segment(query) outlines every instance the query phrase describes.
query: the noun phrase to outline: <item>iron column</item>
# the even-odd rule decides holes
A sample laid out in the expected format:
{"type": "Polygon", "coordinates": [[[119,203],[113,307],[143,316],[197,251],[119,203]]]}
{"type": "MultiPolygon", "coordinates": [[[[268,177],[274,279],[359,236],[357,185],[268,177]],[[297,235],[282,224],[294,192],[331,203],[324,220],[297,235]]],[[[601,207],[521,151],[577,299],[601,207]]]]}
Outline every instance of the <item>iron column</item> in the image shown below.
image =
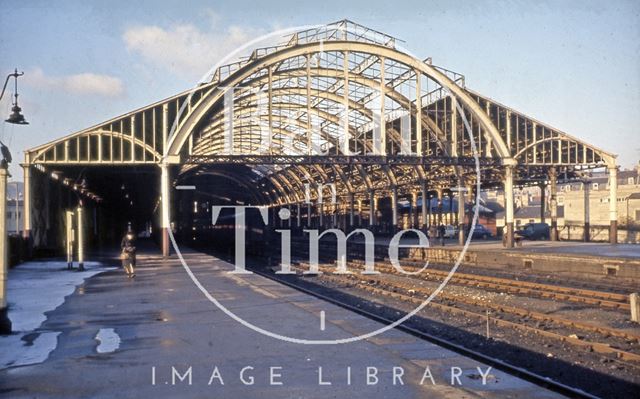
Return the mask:
{"type": "Polygon", "coordinates": [[[540,215],[541,223],[545,223],[546,197],[545,199],[546,189],[546,182],[541,182],[539,186],[540,190],[540,215]]]}
{"type": "Polygon", "coordinates": [[[586,242],[590,241],[590,181],[586,177],[583,181],[584,203],[584,221],[583,236],[583,240],[586,242]]]}
{"type": "Polygon", "coordinates": [[[505,166],[504,184],[505,200],[505,211],[507,235],[506,240],[506,248],[514,248],[514,239],[513,235],[514,231],[514,203],[513,180],[514,166],[509,164],[505,166]]]}
{"type": "Polygon", "coordinates": [[[429,201],[427,197],[427,184],[426,182],[422,182],[422,187],[421,185],[422,193],[422,225],[425,230],[429,227],[428,218],[428,205],[429,201]]]}
{"type": "Polygon", "coordinates": [[[355,210],[354,207],[355,197],[353,193],[350,193],[349,204],[350,208],[349,215],[349,222],[350,226],[353,226],[354,224],[354,215],[355,210]]]}
{"type": "Polygon", "coordinates": [[[0,215],[3,217],[0,217],[0,334],[11,334],[11,322],[8,317],[8,312],[6,295],[7,295],[8,260],[7,252],[8,240],[6,225],[6,188],[8,171],[7,170],[7,165],[3,163],[0,167],[0,215]]]}
{"type": "Polygon", "coordinates": [[[374,226],[375,222],[376,201],[375,192],[374,190],[371,190],[370,195],[370,203],[369,222],[369,226],[372,227],[374,226]]]}
{"type": "Polygon", "coordinates": [[[465,192],[464,179],[462,176],[462,168],[459,169],[458,176],[458,231],[459,245],[464,245],[465,241],[465,206],[466,202],[465,197],[465,192]]]}
{"type": "Polygon", "coordinates": [[[392,189],[391,205],[392,207],[392,227],[394,234],[397,230],[398,221],[397,204],[397,187],[393,186],[392,189]]]}
{"type": "Polygon", "coordinates": [[[438,213],[436,223],[437,227],[438,226],[443,223],[443,213],[442,215],[443,209],[443,192],[442,188],[438,188],[436,192],[437,192],[437,203],[438,213]]]}
{"type": "Polygon", "coordinates": [[[73,211],[67,209],[66,214],[66,242],[67,264],[67,269],[72,271],[73,267],[73,243],[74,239],[73,220],[73,215],[74,217],[73,211]]]}
{"type": "Polygon", "coordinates": [[[169,195],[169,165],[166,163],[162,163],[161,166],[161,223],[162,245],[162,254],[164,258],[168,257],[170,252],[169,249],[169,231],[170,225],[169,204],[170,200],[169,195]]]}
{"type": "Polygon", "coordinates": [[[610,244],[617,244],[617,221],[618,217],[617,212],[617,165],[614,164],[608,167],[609,173],[609,185],[610,195],[609,202],[610,234],[610,244]]]}
{"type": "Polygon", "coordinates": [[[30,241],[31,229],[31,169],[29,164],[23,164],[24,187],[23,188],[24,193],[23,198],[23,237],[26,241],[30,241]]]}
{"type": "Polygon", "coordinates": [[[418,211],[418,205],[417,207],[418,199],[418,194],[417,190],[412,192],[411,203],[411,221],[412,219],[411,226],[413,228],[419,228],[418,211]]]}
{"type": "Polygon", "coordinates": [[[78,255],[78,270],[81,271],[85,270],[84,265],[84,234],[84,212],[82,204],[80,204],[77,209],[77,221],[78,241],[77,245],[78,255]]]}
{"type": "Polygon", "coordinates": [[[557,216],[557,172],[555,167],[551,167],[549,171],[550,187],[550,204],[551,224],[551,228],[550,237],[552,241],[558,241],[557,216]]]}

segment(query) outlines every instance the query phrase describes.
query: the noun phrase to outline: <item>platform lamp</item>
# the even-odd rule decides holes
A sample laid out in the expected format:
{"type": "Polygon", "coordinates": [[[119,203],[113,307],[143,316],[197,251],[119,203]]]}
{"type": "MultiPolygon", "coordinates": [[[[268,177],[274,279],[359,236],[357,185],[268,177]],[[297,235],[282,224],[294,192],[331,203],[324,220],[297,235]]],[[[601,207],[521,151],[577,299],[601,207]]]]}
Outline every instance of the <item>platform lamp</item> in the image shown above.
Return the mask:
{"type": "MultiPolygon", "coordinates": [[[[8,312],[6,294],[6,290],[8,271],[8,244],[6,224],[6,218],[7,198],[6,200],[7,186],[8,167],[12,159],[11,155],[7,147],[0,142],[0,148],[2,159],[0,162],[0,334],[11,334],[11,322],[8,316],[8,312]]],[[[24,75],[23,71],[19,73],[16,68],[14,73],[8,75],[3,86],[2,92],[0,94],[0,101],[4,95],[9,80],[12,76],[15,81],[14,99],[12,103],[12,112],[4,122],[15,124],[22,125],[29,124],[21,113],[21,109],[18,104],[18,96],[17,83],[18,77],[24,75]]]]}
{"type": "Polygon", "coordinates": [[[29,124],[25,119],[24,115],[21,114],[22,109],[18,104],[18,86],[17,88],[18,77],[23,76],[24,72],[17,73],[19,72],[15,68],[14,73],[7,75],[2,91],[0,95],[0,101],[4,94],[10,78],[13,77],[14,79],[14,99],[12,105],[11,113],[5,122],[13,124],[24,125],[29,124]]]}

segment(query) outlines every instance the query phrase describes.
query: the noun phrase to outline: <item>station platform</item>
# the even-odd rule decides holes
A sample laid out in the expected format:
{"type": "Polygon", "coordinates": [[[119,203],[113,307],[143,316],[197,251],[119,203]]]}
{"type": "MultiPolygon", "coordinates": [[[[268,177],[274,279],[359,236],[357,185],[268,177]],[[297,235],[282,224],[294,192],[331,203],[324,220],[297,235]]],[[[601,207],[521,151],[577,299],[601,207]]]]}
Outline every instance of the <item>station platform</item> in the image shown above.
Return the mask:
{"type": "MultiPolygon", "coordinates": [[[[640,244],[616,244],[567,241],[524,241],[522,246],[509,249],[509,251],[520,252],[547,253],[568,254],[582,256],[595,256],[607,258],[621,258],[636,259],[640,260],[640,244]]],[[[489,240],[473,240],[470,244],[470,248],[474,250],[490,250],[505,249],[501,241],[489,240]]],[[[453,247],[459,247],[457,244],[453,247]]]]}
{"type": "MultiPolygon", "coordinates": [[[[444,247],[438,239],[430,239],[428,249],[414,248],[405,248],[400,250],[400,256],[427,260],[444,264],[454,264],[459,258],[462,266],[504,269],[529,270],[559,277],[573,277],[591,279],[610,278],[624,280],[628,282],[640,282],[640,244],[613,244],[593,242],[559,241],[523,241],[521,246],[508,249],[504,247],[500,239],[472,239],[466,249],[455,239],[446,239],[444,247]]],[[[376,255],[383,258],[387,256],[390,237],[375,237],[376,255]]],[[[418,245],[418,239],[409,232],[400,241],[400,245],[418,245]]],[[[357,236],[349,241],[358,244],[364,244],[362,236],[357,236]]]]}
{"type": "MultiPolygon", "coordinates": [[[[552,398],[560,395],[494,369],[488,371],[488,366],[397,330],[391,330],[364,340],[334,345],[307,345],[279,340],[259,333],[231,318],[212,303],[195,284],[176,257],[165,260],[151,252],[139,255],[137,277],[127,279],[122,270],[110,268],[88,277],[34,330],[35,334],[58,333],[54,348],[43,362],[18,366],[0,366],[0,393],[16,398],[29,397],[49,398],[112,397],[320,398],[335,397],[366,398],[552,398]]],[[[271,332],[308,340],[346,339],[380,329],[381,324],[258,275],[233,275],[231,265],[210,255],[189,251],[185,256],[186,262],[204,290],[239,317],[271,332]]],[[[51,273],[73,273],[54,269],[51,273]]]]}
{"type": "MultiPolygon", "coordinates": [[[[566,277],[593,279],[617,279],[629,282],[640,282],[640,245],[632,244],[621,244],[587,243],[564,241],[524,241],[522,245],[510,249],[504,248],[501,241],[493,240],[473,240],[468,247],[462,258],[462,265],[492,268],[502,268],[545,273],[559,278],[566,277]]],[[[420,254],[422,258],[426,258],[438,262],[453,262],[460,257],[464,247],[456,244],[441,246],[435,245],[429,250],[420,254]]]]}

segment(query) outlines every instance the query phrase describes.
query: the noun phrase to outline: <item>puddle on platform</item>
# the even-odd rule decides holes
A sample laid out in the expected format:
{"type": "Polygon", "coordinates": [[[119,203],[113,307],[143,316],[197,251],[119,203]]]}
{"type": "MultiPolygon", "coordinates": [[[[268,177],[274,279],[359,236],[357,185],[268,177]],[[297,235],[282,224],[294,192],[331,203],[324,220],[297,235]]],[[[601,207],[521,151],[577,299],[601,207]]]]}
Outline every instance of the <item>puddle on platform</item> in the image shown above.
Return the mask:
{"type": "Polygon", "coordinates": [[[100,329],[95,338],[99,343],[96,349],[97,353],[111,353],[118,349],[121,341],[119,336],[113,328],[103,328],[105,329],[100,329]]]}
{"type": "Polygon", "coordinates": [[[57,346],[59,332],[39,332],[30,334],[19,334],[4,336],[0,337],[0,346],[2,349],[0,352],[0,369],[11,367],[30,365],[41,363],[47,359],[49,355],[57,346]]]}

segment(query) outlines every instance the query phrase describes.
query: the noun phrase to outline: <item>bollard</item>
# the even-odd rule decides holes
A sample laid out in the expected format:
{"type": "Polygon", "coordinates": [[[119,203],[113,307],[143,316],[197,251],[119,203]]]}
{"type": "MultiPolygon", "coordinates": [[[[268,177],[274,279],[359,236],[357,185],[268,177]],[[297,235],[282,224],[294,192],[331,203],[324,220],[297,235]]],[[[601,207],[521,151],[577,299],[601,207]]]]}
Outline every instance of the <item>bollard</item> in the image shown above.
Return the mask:
{"type": "Polygon", "coordinates": [[[631,317],[631,321],[633,322],[640,323],[640,295],[637,293],[632,293],[629,297],[630,301],[631,317]]]}

